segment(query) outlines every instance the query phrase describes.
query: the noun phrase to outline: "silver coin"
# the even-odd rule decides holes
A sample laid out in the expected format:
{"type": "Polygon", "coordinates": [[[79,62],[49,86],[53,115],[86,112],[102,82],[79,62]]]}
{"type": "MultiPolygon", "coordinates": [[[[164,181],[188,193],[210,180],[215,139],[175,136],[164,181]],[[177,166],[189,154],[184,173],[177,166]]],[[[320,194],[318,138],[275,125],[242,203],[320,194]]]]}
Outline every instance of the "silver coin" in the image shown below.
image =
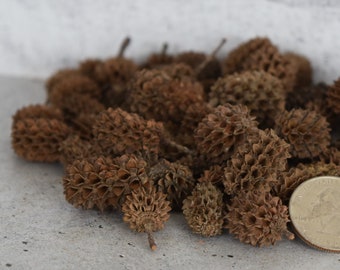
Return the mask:
{"type": "Polygon", "coordinates": [[[290,199],[289,206],[289,210],[291,221],[298,235],[308,244],[319,249],[335,252],[340,252],[340,177],[324,176],[313,178],[304,182],[295,189],[290,199]]]}

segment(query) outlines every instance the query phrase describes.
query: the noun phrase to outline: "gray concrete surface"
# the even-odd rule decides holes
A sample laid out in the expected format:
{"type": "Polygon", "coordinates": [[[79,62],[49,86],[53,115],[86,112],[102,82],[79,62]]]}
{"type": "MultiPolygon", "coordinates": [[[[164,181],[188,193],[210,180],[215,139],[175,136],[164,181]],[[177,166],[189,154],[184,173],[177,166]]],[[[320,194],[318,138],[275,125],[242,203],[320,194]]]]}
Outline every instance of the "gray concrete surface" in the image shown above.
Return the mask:
{"type": "Polygon", "coordinates": [[[1,132],[0,161],[0,269],[66,269],[196,269],[310,269],[340,269],[340,254],[327,253],[312,249],[299,240],[290,241],[284,240],[269,248],[256,248],[243,244],[226,234],[212,238],[205,238],[192,234],[188,228],[182,215],[173,213],[164,230],[155,234],[158,250],[153,252],[148,248],[146,235],[132,232],[122,221],[121,216],[117,213],[102,213],[75,209],[65,201],[61,181],[63,171],[60,165],[27,162],[17,157],[13,152],[10,145],[10,137],[11,117],[17,109],[30,104],[41,103],[46,99],[42,81],[4,77],[0,77],[0,128],[1,132]]]}

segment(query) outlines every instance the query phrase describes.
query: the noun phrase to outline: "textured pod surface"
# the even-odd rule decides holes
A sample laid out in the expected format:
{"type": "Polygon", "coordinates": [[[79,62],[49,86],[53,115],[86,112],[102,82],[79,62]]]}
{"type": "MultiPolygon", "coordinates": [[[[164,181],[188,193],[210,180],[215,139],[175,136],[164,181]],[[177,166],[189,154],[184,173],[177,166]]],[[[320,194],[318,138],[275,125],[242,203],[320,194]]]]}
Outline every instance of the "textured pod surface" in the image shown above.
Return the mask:
{"type": "Polygon", "coordinates": [[[187,197],[191,192],[195,185],[195,180],[189,167],[182,165],[179,163],[172,163],[166,160],[161,160],[161,161],[152,167],[151,167],[149,175],[152,181],[158,189],[167,195],[167,200],[171,202],[172,209],[181,208],[183,199],[187,197]]]}
{"type": "Polygon", "coordinates": [[[224,62],[224,66],[225,74],[229,74],[246,70],[263,70],[280,79],[281,79],[284,85],[286,92],[292,91],[296,81],[296,68],[291,62],[280,54],[276,46],[274,46],[268,38],[254,38],[242,44],[228,55],[224,62]]]}
{"type": "Polygon", "coordinates": [[[67,68],[65,69],[63,69],[59,70],[50,76],[48,80],[46,81],[45,86],[47,91],[47,95],[49,96],[53,89],[55,85],[56,85],[62,81],[71,79],[73,77],[77,77],[81,76],[81,73],[78,71],[80,70],[67,68]]]}
{"type": "Polygon", "coordinates": [[[209,95],[210,101],[209,103],[213,106],[223,105],[229,103],[234,105],[238,104],[242,104],[248,107],[252,115],[256,116],[257,121],[267,126],[270,126],[274,124],[274,120],[279,112],[284,109],[285,101],[285,93],[282,82],[277,78],[263,71],[246,71],[239,74],[237,73],[223,77],[217,80],[212,87],[209,95]]]}
{"type": "Polygon", "coordinates": [[[340,77],[338,80],[334,82],[334,84],[330,87],[328,88],[327,95],[327,99],[329,107],[337,114],[340,114],[340,77]]]}
{"type": "Polygon", "coordinates": [[[51,162],[59,161],[60,157],[59,147],[61,142],[65,140],[69,134],[70,130],[63,122],[57,119],[33,118],[24,118],[13,123],[11,136],[12,138],[12,147],[18,156],[30,161],[51,162]]]}
{"type": "Polygon", "coordinates": [[[154,154],[158,154],[160,141],[160,136],[163,131],[163,125],[152,120],[147,121],[138,115],[133,113],[129,113],[120,109],[115,109],[109,108],[106,110],[99,114],[93,126],[93,132],[95,139],[95,143],[101,148],[104,153],[116,155],[127,153],[146,152],[154,154]]]}
{"type": "Polygon", "coordinates": [[[291,145],[290,151],[293,157],[302,158],[310,158],[317,157],[320,153],[326,152],[331,140],[329,124],[324,116],[314,111],[299,109],[294,109],[290,111],[284,111],[276,120],[276,125],[275,129],[278,134],[291,145]]]}
{"type": "Polygon", "coordinates": [[[226,227],[229,231],[232,234],[242,242],[256,246],[267,246],[275,244],[277,241],[281,240],[283,235],[286,235],[288,239],[293,239],[294,235],[287,230],[287,224],[289,221],[287,206],[283,205],[281,199],[278,197],[273,196],[268,193],[251,191],[253,192],[242,192],[232,199],[228,207],[229,212],[226,214],[227,223],[226,227]]]}
{"type": "Polygon", "coordinates": [[[57,108],[52,107],[47,105],[40,104],[36,104],[34,105],[29,105],[22,108],[16,111],[16,112],[13,116],[13,124],[17,121],[29,118],[34,119],[40,118],[49,119],[56,119],[62,121],[63,121],[63,119],[62,112],[57,108]]]}
{"type": "Polygon", "coordinates": [[[183,202],[183,213],[186,219],[189,226],[193,232],[208,237],[217,235],[222,233],[222,229],[224,220],[223,203],[223,195],[221,191],[210,182],[203,182],[197,184],[193,191],[191,195],[186,198],[183,202]]]}
{"type": "Polygon", "coordinates": [[[58,108],[59,100],[67,97],[72,94],[84,95],[88,95],[91,97],[100,100],[102,93],[102,91],[93,80],[83,75],[79,75],[77,76],[73,76],[60,81],[54,85],[54,86],[48,94],[48,102],[54,105],[55,103],[58,108]]]}
{"type": "Polygon", "coordinates": [[[157,191],[155,187],[150,185],[135,190],[129,195],[126,198],[126,200],[122,207],[122,210],[124,214],[123,219],[129,226],[132,230],[139,232],[152,232],[157,231],[163,229],[165,223],[170,217],[169,213],[171,209],[170,202],[166,200],[166,195],[159,191],[157,191]]]}
{"type": "Polygon", "coordinates": [[[107,157],[90,157],[76,160],[66,168],[65,176],[63,178],[64,191],[66,200],[76,207],[80,207],[87,209],[97,208],[102,211],[114,208],[120,208],[125,199],[126,195],[130,194],[134,190],[147,183],[148,181],[146,170],[146,162],[142,159],[138,158],[133,155],[124,155],[114,159],[107,157]]]}
{"type": "Polygon", "coordinates": [[[290,61],[296,71],[296,76],[295,89],[298,89],[302,87],[307,87],[311,85],[312,83],[312,78],[313,72],[311,64],[309,60],[304,56],[296,53],[290,52],[283,54],[284,57],[290,61]]]}
{"type": "Polygon", "coordinates": [[[224,169],[224,175],[223,182],[225,189],[225,193],[231,195],[235,195],[244,190],[248,191],[256,189],[257,190],[264,190],[269,192],[272,187],[278,183],[277,175],[287,169],[287,158],[290,157],[289,150],[289,144],[277,136],[273,130],[268,129],[264,131],[258,129],[258,134],[248,137],[246,141],[239,147],[228,162],[226,167],[224,169]]]}
{"type": "Polygon", "coordinates": [[[254,117],[250,116],[249,111],[244,105],[238,105],[224,104],[226,105],[216,107],[212,112],[202,119],[195,131],[195,140],[197,147],[199,153],[206,157],[207,161],[218,164],[225,161],[230,158],[233,152],[244,140],[247,133],[251,133],[256,128],[257,124],[254,117]]]}

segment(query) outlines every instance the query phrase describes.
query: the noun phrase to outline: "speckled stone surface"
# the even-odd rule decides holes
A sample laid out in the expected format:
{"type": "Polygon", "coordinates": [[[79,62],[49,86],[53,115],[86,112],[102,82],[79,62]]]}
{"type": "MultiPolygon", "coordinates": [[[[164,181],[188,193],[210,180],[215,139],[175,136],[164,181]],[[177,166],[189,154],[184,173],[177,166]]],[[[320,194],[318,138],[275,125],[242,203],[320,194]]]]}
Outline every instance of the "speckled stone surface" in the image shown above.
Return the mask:
{"type": "Polygon", "coordinates": [[[10,138],[11,117],[17,109],[30,104],[42,103],[46,99],[42,81],[24,79],[0,77],[0,118],[1,141],[0,149],[0,269],[18,270],[75,269],[112,269],[196,269],[266,269],[274,270],[299,269],[303,270],[318,269],[337,270],[340,266],[340,254],[327,253],[312,249],[299,240],[290,241],[284,240],[269,248],[255,248],[241,243],[226,233],[217,237],[205,238],[192,234],[181,214],[173,214],[167,223],[164,230],[154,234],[159,249],[153,253],[148,247],[146,235],[132,232],[122,221],[121,215],[117,213],[101,213],[76,209],[65,201],[61,181],[64,169],[59,165],[27,162],[17,157],[11,149],[10,138]]]}
{"type": "Polygon", "coordinates": [[[191,0],[187,1],[175,0],[169,1],[147,0],[100,0],[96,1],[86,0],[61,1],[57,0],[1,0],[0,5],[0,74],[4,74],[37,77],[45,77],[58,68],[74,65],[86,57],[106,57],[115,55],[122,39],[128,34],[133,41],[126,55],[133,58],[143,59],[151,51],[159,50],[163,42],[168,42],[170,52],[193,49],[207,51],[211,51],[223,37],[227,37],[229,41],[220,54],[221,57],[241,42],[256,36],[267,36],[284,51],[293,50],[312,58],[313,67],[317,72],[316,81],[332,82],[335,78],[331,75],[340,68],[334,59],[340,59],[340,42],[339,34],[340,24],[340,0],[234,0],[222,1],[218,0],[202,1],[191,0]]]}

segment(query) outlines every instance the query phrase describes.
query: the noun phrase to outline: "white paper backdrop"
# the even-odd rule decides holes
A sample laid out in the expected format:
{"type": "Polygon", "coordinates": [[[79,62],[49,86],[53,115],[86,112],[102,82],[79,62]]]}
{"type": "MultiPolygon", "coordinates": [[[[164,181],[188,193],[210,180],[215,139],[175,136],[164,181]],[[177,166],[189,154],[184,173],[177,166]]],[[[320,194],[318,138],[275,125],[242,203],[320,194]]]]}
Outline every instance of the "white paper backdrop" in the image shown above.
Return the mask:
{"type": "Polygon", "coordinates": [[[223,1],[217,0],[201,1],[189,0],[185,1],[177,0],[167,1],[149,0],[0,0],[0,74],[31,77],[48,77],[54,70],[67,66],[73,66],[79,61],[87,57],[107,57],[116,54],[121,40],[128,35],[132,38],[132,45],[128,48],[126,56],[142,60],[148,53],[159,49],[164,41],[168,42],[170,52],[192,49],[210,52],[223,37],[228,37],[228,42],[220,54],[221,57],[241,42],[256,36],[268,36],[283,51],[289,50],[304,54],[311,59],[315,72],[315,80],[330,82],[340,76],[340,0],[235,0],[223,1]]]}

